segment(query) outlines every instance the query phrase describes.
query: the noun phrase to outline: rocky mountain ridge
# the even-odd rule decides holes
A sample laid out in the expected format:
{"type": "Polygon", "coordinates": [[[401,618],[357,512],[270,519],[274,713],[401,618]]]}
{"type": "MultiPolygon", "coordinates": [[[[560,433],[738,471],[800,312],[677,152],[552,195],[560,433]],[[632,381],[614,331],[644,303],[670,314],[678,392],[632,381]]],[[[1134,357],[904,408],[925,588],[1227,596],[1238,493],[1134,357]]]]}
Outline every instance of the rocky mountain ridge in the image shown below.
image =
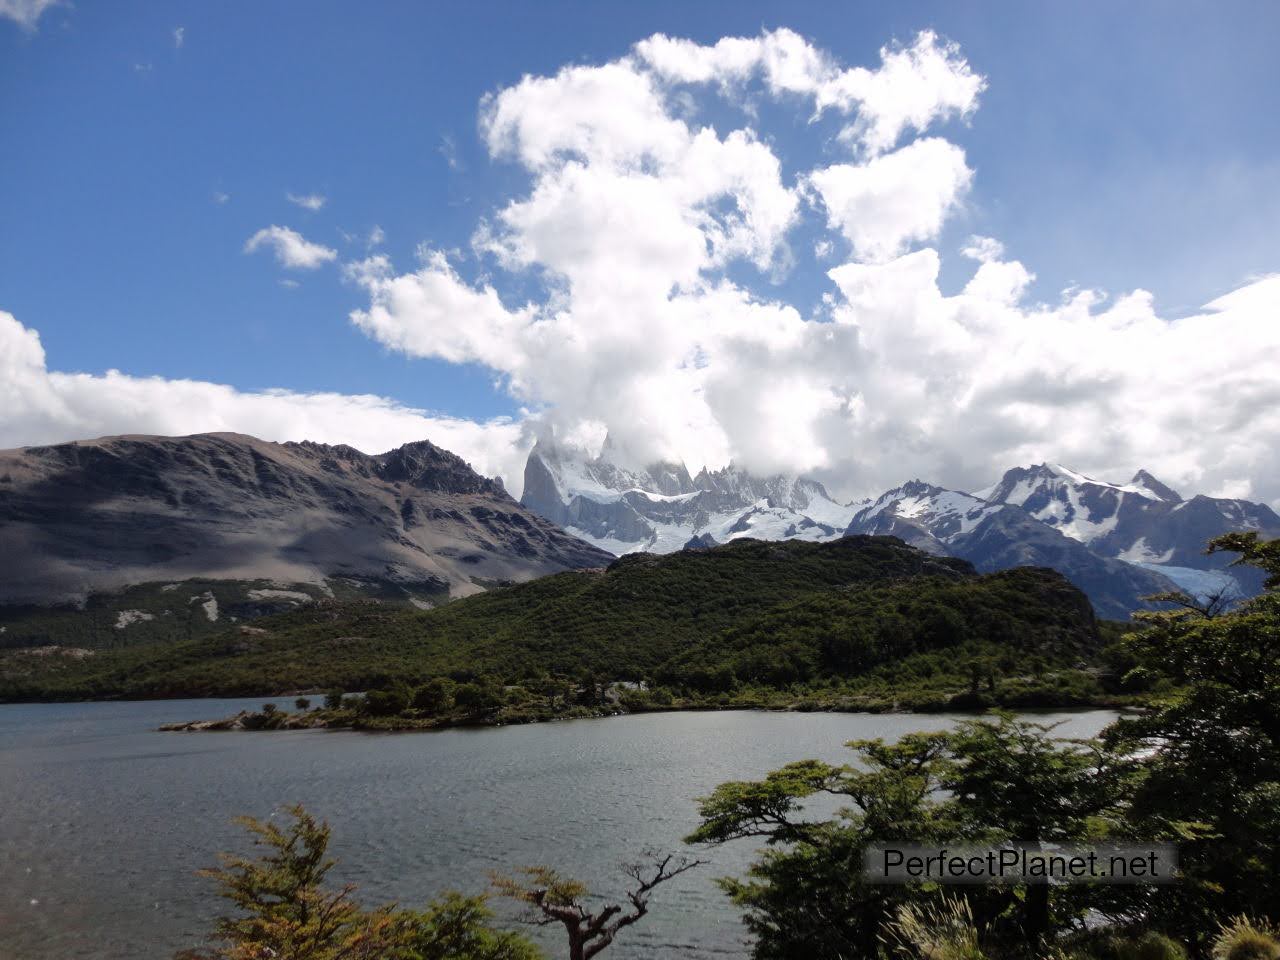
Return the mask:
{"type": "Polygon", "coordinates": [[[497,481],[479,476],[458,456],[422,440],[376,456],[347,447],[310,443],[271,443],[243,435],[223,433],[178,437],[127,436],[0,451],[0,604],[79,601],[91,594],[143,583],[203,578],[322,585],[331,578],[397,586],[426,601],[476,592],[493,583],[523,580],[560,570],[604,565],[612,558],[520,506],[497,481]]]}

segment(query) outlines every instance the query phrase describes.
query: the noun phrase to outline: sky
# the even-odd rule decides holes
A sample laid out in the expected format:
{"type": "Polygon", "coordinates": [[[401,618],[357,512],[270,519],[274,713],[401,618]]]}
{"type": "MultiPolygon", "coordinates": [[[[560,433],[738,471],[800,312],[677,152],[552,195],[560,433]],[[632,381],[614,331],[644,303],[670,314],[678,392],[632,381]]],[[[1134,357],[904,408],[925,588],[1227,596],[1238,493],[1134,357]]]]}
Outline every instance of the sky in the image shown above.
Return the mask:
{"type": "Polygon", "coordinates": [[[1280,503],[1280,64],[1280,5],[1258,3],[542,3],[538,4],[156,3],[0,0],[0,447],[40,444],[109,434],[238,431],[272,439],[349,443],[372,453],[424,437],[457,452],[519,494],[524,457],[538,435],[594,450],[609,432],[621,457],[814,475],[843,497],[870,495],[914,477],[962,490],[986,486],[1010,466],[1050,460],[1114,481],[1143,467],[1182,490],[1280,503]]]}

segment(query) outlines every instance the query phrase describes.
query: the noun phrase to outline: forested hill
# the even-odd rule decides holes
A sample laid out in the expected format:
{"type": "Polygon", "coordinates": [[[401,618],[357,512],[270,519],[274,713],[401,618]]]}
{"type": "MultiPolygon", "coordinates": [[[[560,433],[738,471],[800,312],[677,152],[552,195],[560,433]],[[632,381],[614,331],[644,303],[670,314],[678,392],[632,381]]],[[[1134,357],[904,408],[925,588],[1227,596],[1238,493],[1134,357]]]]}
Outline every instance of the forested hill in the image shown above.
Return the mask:
{"type": "Polygon", "coordinates": [[[321,603],[201,639],[104,651],[9,651],[0,662],[0,696],[10,699],[136,696],[256,695],[303,689],[373,689],[396,683],[416,685],[438,675],[510,686],[548,677],[648,681],[692,694],[805,684],[851,682],[916,658],[946,655],[922,667],[926,677],[981,660],[990,686],[995,673],[1025,675],[1032,666],[1091,659],[1100,647],[1099,627],[1085,597],[1056,572],[1027,567],[980,577],[966,561],[929,555],[891,537],[855,536],[826,543],[737,541],[723,546],[662,556],[629,554],[604,569],[567,572],[459,600],[430,611],[399,610],[371,601],[321,603]]]}

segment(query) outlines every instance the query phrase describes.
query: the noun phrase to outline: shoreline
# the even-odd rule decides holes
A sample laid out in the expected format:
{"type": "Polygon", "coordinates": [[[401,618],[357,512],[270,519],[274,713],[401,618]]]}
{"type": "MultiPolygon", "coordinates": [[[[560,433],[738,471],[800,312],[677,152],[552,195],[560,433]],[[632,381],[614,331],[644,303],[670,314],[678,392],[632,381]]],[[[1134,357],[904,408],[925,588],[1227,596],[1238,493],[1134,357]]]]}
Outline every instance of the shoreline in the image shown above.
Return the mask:
{"type": "Polygon", "coordinates": [[[340,730],[371,733],[433,732],[461,728],[494,728],[576,720],[599,719],[657,713],[748,711],[762,713],[807,713],[921,715],[952,713],[979,716],[994,710],[1011,710],[1019,713],[1113,711],[1138,712],[1146,708],[1142,703],[1100,700],[1094,702],[1021,705],[894,707],[872,704],[803,704],[781,705],[717,704],[676,704],[633,709],[583,709],[546,714],[429,717],[397,716],[376,717],[358,714],[351,710],[332,711],[321,709],[301,713],[241,711],[229,717],[168,722],[156,728],[156,732],[256,732],[312,730],[340,730]]]}

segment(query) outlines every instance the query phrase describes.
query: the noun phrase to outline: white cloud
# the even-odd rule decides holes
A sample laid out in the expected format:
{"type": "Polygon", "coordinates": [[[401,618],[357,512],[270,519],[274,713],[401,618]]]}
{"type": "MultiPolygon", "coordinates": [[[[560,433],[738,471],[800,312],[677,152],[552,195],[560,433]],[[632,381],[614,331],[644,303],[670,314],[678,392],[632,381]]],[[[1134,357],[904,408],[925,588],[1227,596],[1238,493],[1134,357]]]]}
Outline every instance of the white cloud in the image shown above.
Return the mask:
{"type": "Polygon", "coordinates": [[[1140,465],[1187,489],[1238,489],[1242,478],[1254,478],[1258,496],[1280,497],[1280,349],[1280,277],[1256,281],[1188,317],[1161,317],[1143,290],[1107,301],[1093,292],[1070,292],[1057,304],[1024,304],[1033,275],[992,237],[973,237],[961,251],[978,265],[960,293],[946,297],[938,287],[940,255],[929,246],[965,199],[973,177],[961,148],[927,132],[932,123],[971,114],[984,84],[955,49],[926,32],[907,46],[886,48],[877,69],[845,68],[793,32],[779,31],[705,46],[654,36],[612,64],[569,66],[553,76],[528,77],[482,101],[481,130],[490,152],[527,170],[530,188],[502,203],[475,231],[476,281],[464,275],[462,262],[431,251],[417,270],[399,272],[378,256],[347,271],[369,296],[369,306],[351,314],[356,326],[393,350],[492,368],[510,393],[565,436],[610,436],[635,459],[676,455],[695,468],[734,459],[755,470],[812,471],[847,495],[875,492],[913,475],[976,489],[1011,465],[1044,458],[1069,462],[1093,474],[1124,479],[1140,465]],[[751,99],[759,93],[846,118],[840,134],[858,148],[851,160],[789,174],[777,141],[755,127],[751,99]],[[828,232],[813,242],[817,257],[834,256],[847,242],[853,259],[831,268],[823,310],[808,318],[756,279],[774,278],[792,263],[788,234],[802,220],[828,232]],[[744,107],[740,125],[699,126],[700,98],[710,94],[744,107]],[[503,302],[504,272],[545,284],[545,297],[530,303],[503,302]]]}
{"type": "Polygon", "coordinates": [[[973,235],[961,250],[963,255],[980,263],[987,263],[1002,260],[1005,250],[1003,244],[997,239],[984,236],[973,235]]]}
{"type": "Polygon", "coordinates": [[[522,424],[503,418],[481,423],[433,415],[378,396],[329,393],[298,393],[285,390],[242,392],[230,386],[202,381],[133,377],[115,370],[99,375],[48,371],[38,335],[18,322],[12,314],[0,310],[0,406],[6,413],[0,420],[0,447],[49,443],[127,433],[174,435],[221,431],[241,432],[275,441],[304,440],[348,444],[369,453],[381,452],[409,442],[427,439],[462,456],[485,476],[502,476],[518,497],[529,440],[522,424]]]}
{"type": "Polygon", "coordinates": [[[897,255],[914,242],[933,240],[970,186],[973,172],[967,167],[962,149],[940,138],[920,139],[891,153],[879,156],[862,165],[840,164],[813,171],[807,179],[823,202],[829,225],[843,233],[861,259],[883,260],[897,255]]]}
{"type": "Polygon", "coordinates": [[[327,202],[327,197],[317,194],[311,194],[297,195],[291,192],[286,194],[286,197],[290,202],[299,207],[313,212],[318,211],[324,207],[327,202]]]}
{"type": "Polygon", "coordinates": [[[222,191],[215,191],[212,195],[213,202],[218,205],[225,205],[231,199],[230,194],[222,191]]]}
{"type": "Polygon", "coordinates": [[[496,370],[514,373],[522,360],[517,340],[530,315],[508,312],[491,287],[476,290],[462,283],[441,252],[430,252],[419,272],[392,277],[386,257],[376,256],[348,268],[348,274],[369,292],[371,304],[368,310],[355,311],[351,318],[356,326],[384,345],[413,355],[438,357],[453,363],[479,362],[496,370]]]}
{"type": "Polygon", "coordinates": [[[62,0],[0,0],[0,17],[12,20],[25,30],[34,31],[39,20],[45,11],[59,4],[62,0]]]}
{"type": "Polygon", "coordinates": [[[972,113],[985,86],[984,78],[974,73],[955,45],[943,42],[931,30],[920,33],[911,47],[890,46],[880,49],[881,64],[875,71],[860,66],[841,70],[831,57],[790,30],[780,29],[752,38],[724,38],[711,47],[658,34],[637,45],[636,55],[665,80],[684,83],[718,83],[724,89],[745,83],[753,74],[762,73],[767,90],[775,96],[788,94],[810,97],[818,114],[830,109],[854,118],[840,135],[874,154],[891,149],[906,131],[922,132],[936,122],[955,116],[966,117],[972,113]]]}
{"type": "Polygon", "coordinates": [[[252,253],[264,247],[272,249],[278,262],[284,267],[298,269],[314,269],[337,258],[336,250],[308,241],[295,231],[289,228],[273,225],[256,232],[246,243],[244,249],[244,253],[252,253]]]}
{"type": "Polygon", "coordinates": [[[184,46],[185,38],[185,27],[179,26],[173,29],[172,35],[175,48],[179,49],[184,46]]]}

